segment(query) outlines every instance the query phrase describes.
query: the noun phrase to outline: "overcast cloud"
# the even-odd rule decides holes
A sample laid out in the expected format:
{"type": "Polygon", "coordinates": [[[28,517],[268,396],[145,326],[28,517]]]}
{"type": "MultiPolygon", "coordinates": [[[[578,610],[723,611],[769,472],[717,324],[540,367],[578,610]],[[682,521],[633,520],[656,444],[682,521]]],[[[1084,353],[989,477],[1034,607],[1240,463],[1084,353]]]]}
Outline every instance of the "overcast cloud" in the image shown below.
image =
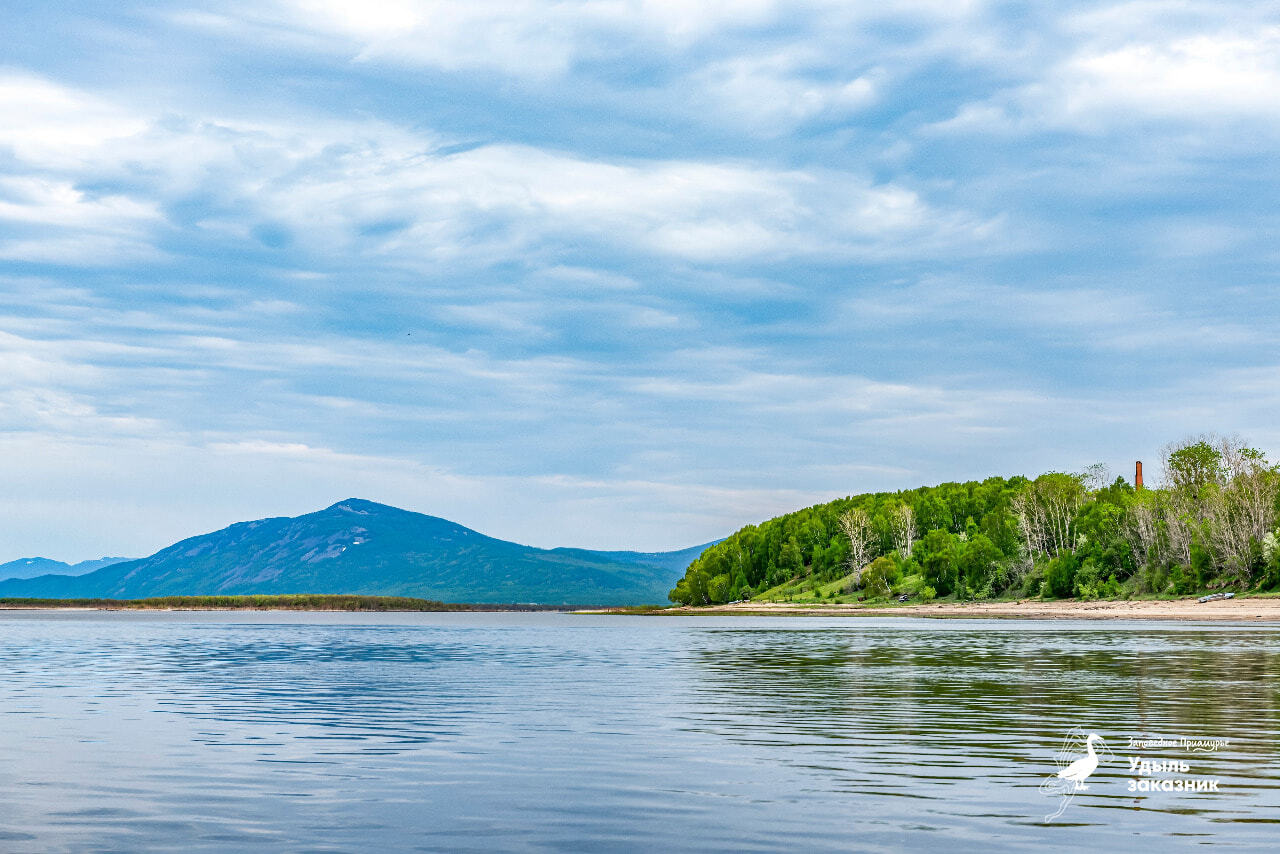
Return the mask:
{"type": "Polygon", "coordinates": [[[1276,272],[1280,254],[1280,3],[1166,2],[1027,4],[914,0],[879,5],[830,2],[435,2],[412,0],[123,3],[20,4],[0,13],[0,355],[0,560],[39,554],[61,559],[148,554],[176,539],[253,517],[303,513],[355,495],[457,520],[488,534],[537,545],[661,549],[702,542],[777,513],[853,492],[1108,463],[1119,473],[1186,433],[1233,432],[1280,452],[1280,306],[1276,272]]]}

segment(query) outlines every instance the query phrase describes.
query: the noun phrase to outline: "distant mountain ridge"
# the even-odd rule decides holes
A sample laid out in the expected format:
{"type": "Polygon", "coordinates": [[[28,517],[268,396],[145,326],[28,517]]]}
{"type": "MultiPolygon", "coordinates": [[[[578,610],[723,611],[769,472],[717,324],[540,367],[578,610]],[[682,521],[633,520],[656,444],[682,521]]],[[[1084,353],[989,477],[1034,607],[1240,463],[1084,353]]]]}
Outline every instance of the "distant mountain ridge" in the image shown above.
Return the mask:
{"type": "Polygon", "coordinates": [[[488,537],[451,521],[360,499],[347,499],[315,513],[237,523],[219,531],[185,539],[145,558],[117,563],[80,576],[57,574],[0,582],[0,596],[52,598],[141,598],[153,596],[312,593],[338,593],[421,597],[451,602],[626,605],[664,602],[668,590],[705,546],[664,553],[604,552],[570,548],[540,549],[488,537]]]}
{"type": "Polygon", "coordinates": [[[50,574],[80,576],[101,568],[126,561],[131,559],[124,557],[105,557],[94,560],[87,560],[72,564],[43,557],[19,558],[5,563],[0,563],[0,580],[32,578],[50,574]]]}

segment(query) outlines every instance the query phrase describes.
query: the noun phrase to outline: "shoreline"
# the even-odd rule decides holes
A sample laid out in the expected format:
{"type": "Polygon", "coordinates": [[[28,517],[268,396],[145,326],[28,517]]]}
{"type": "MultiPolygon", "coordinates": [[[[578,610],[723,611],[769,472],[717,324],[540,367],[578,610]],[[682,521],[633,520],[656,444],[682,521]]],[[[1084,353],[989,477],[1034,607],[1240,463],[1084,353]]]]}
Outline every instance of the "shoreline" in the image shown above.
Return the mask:
{"type": "Polygon", "coordinates": [[[753,602],[696,607],[685,606],[649,609],[602,609],[590,613],[640,613],[656,616],[702,615],[745,616],[814,616],[831,617],[886,616],[928,618],[976,618],[1075,620],[1147,620],[1280,622],[1280,597],[1239,597],[1200,603],[1194,597],[1169,600],[1050,600],[986,601],[891,605],[771,603],[753,602]]]}
{"type": "Polygon", "coordinates": [[[1166,600],[1031,600],[917,603],[913,604],[801,603],[748,602],[696,607],[503,605],[490,603],[446,603],[390,597],[246,597],[241,601],[226,601],[237,597],[169,597],[156,600],[78,600],[0,599],[0,612],[45,610],[93,612],[118,611],[213,612],[252,611],[269,612],[417,613],[458,613],[556,612],[589,615],[689,616],[905,617],[943,619],[1123,620],[1280,622],[1280,597],[1244,597],[1200,603],[1194,597],[1166,600]]]}
{"type": "Polygon", "coordinates": [[[278,595],[210,596],[175,596],[138,599],[106,599],[90,598],[52,599],[7,597],[0,599],[0,611],[56,610],[61,611],[262,611],[373,613],[419,613],[571,611],[582,606],[490,603],[452,603],[408,597],[374,596],[347,594],[284,594],[278,595]]]}

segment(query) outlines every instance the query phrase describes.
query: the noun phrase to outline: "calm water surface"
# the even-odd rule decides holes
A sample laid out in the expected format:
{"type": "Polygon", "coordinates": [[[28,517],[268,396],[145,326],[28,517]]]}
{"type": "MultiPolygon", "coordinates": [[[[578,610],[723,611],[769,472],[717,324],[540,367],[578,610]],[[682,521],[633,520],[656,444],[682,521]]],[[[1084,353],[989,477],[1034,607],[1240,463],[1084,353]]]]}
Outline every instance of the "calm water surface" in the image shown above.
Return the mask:
{"type": "Polygon", "coordinates": [[[1214,845],[1245,850],[1276,850],[1280,840],[1280,633],[1266,628],[1186,624],[783,618],[647,618],[528,614],[434,614],[420,615],[0,612],[0,851],[450,851],[1093,850],[1214,845]],[[1055,822],[1044,823],[1061,801],[1040,789],[1067,734],[1076,727],[1105,736],[1113,752],[1055,822]],[[1129,793],[1130,779],[1217,779],[1218,791],[1129,793]],[[1216,752],[1129,747],[1131,736],[1230,740],[1216,752]],[[1190,769],[1137,778],[1129,758],[1185,761],[1190,769]]]}

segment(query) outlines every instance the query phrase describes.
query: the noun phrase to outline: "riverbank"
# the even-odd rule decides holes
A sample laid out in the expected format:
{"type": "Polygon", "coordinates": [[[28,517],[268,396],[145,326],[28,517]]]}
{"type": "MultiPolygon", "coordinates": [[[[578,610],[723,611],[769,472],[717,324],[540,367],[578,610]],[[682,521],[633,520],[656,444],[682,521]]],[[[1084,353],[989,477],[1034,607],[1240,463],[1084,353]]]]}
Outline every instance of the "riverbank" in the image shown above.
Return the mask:
{"type": "Polygon", "coordinates": [[[608,613],[641,613],[654,615],[797,616],[887,616],[937,618],[1105,619],[1128,620],[1218,620],[1254,622],[1280,622],[1280,597],[1238,597],[1201,603],[1193,597],[1170,600],[1109,600],[1089,601],[1067,600],[1034,600],[865,605],[861,604],[811,604],[748,602],[709,606],[642,609],[607,609],[608,613]]]}
{"type": "Polygon", "coordinates": [[[0,610],[99,610],[122,611],[129,610],[212,611],[230,610],[276,611],[417,612],[486,612],[568,610],[567,606],[554,606],[523,604],[483,604],[451,603],[407,597],[347,595],[300,595],[202,596],[174,596],[132,600],[112,599],[68,599],[0,598],[0,610]]]}

